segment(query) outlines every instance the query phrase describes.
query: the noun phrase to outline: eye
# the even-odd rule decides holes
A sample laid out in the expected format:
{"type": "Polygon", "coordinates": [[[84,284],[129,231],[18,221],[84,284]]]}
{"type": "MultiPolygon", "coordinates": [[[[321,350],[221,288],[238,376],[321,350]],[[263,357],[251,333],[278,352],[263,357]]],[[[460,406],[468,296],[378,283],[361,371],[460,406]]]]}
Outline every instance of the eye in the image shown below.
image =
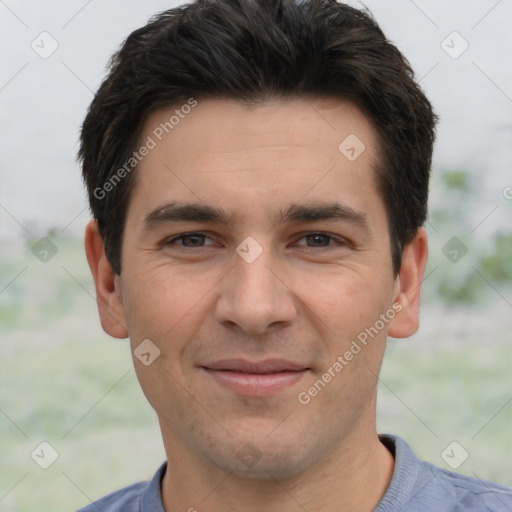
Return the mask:
{"type": "MultiPolygon", "coordinates": [[[[334,244],[329,242],[335,242],[336,245],[341,246],[347,245],[347,242],[342,239],[323,232],[317,232],[313,233],[309,233],[301,237],[299,240],[306,240],[306,245],[302,244],[297,244],[297,245],[306,247],[309,249],[320,249],[332,247],[334,244]]],[[[207,244],[203,243],[207,240],[211,240],[211,238],[202,233],[193,232],[179,235],[165,242],[165,245],[178,245],[187,248],[194,248],[207,247],[213,245],[213,243],[207,244]]]]}
{"type": "Polygon", "coordinates": [[[203,243],[206,239],[210,239],[205,234],[199,233],[187,233],[177,236],[170,240],[169,240],[164,244],[169,245],[173,244],[175,245],[180,245],[184,247],[190,248],[199,247],[204,247],[203,243]],[[180,241],[183,243],[176,244],[176,241],[180,241]]]}
{"type": "MultiPolygon", "coordinates": [[[[311,233],[303,236],[299,240],[305,239],[313,244],[306,247],[311,248],[322,248],[332,246],[328,241],[334,241],[338,245],[348,245],[343,239],[335,237],[327,233],[319,232],[315,233],[311,233]]],[[[297,245],[302,245],[301,243],[297,245]]]]}

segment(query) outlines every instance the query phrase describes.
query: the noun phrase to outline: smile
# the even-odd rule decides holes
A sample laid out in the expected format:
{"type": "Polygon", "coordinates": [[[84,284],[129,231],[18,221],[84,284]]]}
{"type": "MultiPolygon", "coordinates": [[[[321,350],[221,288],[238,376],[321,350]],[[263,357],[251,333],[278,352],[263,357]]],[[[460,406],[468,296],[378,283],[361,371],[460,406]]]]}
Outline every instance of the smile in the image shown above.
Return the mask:
{"type": "Polygon", "coordinates": [[[310,369],[305,366],[287,361],[279,360],[268,360],[257,363],[240,360],[224,360],[200,368],[216,381],[215,382],[239,395],[257,397],[272,395],[300,381],[310,369]]]}

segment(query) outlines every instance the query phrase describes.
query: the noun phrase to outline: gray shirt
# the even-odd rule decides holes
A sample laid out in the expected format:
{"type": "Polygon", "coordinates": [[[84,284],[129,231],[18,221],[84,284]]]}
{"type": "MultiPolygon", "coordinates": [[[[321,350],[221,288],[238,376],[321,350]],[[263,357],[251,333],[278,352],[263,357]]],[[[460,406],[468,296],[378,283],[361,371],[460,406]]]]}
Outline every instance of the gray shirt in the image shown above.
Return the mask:
{"type": "MultiPolygon", "coordinates": [[[[419,460],[405,441],[397,436],[381,435],[380,439],[395,457],[395,466],[391,482],[385,494],[374,512],[512,512],[512,488],[475,478],[460,475],[419,460]]],[[[163,463],[150,482],[140,482],[113,493],[83,508],[79,512],[164,512],[161,495],[161,482],[167,467],[167,463],[163,463]]],[[[192,504],[197,510],[201,509],[200,504],[192,504]]]]}

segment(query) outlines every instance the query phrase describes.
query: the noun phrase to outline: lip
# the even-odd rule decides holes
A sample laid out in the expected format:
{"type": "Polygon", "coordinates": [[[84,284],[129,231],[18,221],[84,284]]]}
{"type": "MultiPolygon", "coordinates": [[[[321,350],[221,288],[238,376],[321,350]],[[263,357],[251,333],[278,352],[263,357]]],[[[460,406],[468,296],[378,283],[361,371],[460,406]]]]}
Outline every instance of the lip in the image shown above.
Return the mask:
{"type": "Polygon", "coordinates": [[[259,362],[255,362],[239,359],[228,359],[219,361],[200,367],[219,384],[240,395],[257,397],[272,395],[300,381],[310,369],[298,363],[279,359],[269,359],[259,362]]]}

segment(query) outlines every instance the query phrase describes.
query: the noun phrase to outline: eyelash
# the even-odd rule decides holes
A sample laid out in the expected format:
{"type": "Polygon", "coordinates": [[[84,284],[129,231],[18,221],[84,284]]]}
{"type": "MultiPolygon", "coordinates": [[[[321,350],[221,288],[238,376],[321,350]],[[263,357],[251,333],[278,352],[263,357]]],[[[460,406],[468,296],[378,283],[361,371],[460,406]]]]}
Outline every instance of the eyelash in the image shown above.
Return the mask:
{"type": "MultiPolygon", "coordinates": [[[[335,241],[339,246],[345,246],[350,245],[346,241],[342,239],[328,233],[322,232],[312,232],[304,235],[299,238],[300,241],[304,238],[315,236],[323,236],[335,241]]],[[[197,236],[199,237],[210,238],[206,234],[198,232],[189,232],[177,236],[167,241],[166,241],[164,245],[172,245],[178,240],[182,240],[187,237],[197,236]]],[[[325,250],[332,246],[331,244],[327,246],[314,247],[302,246],[308,249],[321,249],[325,250]]],[[[194,249],[203,248],[209,246],[203,246],[189,247],[182,245],[180,247],[187,249],[194,249]]]]}

